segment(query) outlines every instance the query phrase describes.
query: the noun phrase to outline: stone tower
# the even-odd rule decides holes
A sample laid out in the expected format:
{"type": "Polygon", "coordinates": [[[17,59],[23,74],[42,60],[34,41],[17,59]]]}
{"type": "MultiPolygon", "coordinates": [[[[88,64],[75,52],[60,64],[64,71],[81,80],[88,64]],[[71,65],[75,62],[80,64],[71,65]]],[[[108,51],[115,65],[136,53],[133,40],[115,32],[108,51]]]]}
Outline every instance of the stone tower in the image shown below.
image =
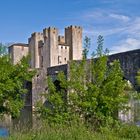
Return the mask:
{"type": "Polygon", "coordinates": [[[44,40],[43,56],[43,61],[44,59],[43,63],[43,67],[45,68],[53,66],[55,66],[59,63],[57,63],[58,47],[58,30],[57,28],[49,27],[50,28],[46,28],[43,30],[44,40]]]}
{"type": "Polygon", "coordinates": [[[40,51],[41,53],[40,46],[41,48],[41,44],[43,41],[43,34],[42,33],[38,33],[36,32],[32,34],[28,41],[29,41],[29,54],[31,58],[30,64],[31,66],[31,68],[40,68],[40,61],[39,61],[41,56],[39,55],[41,55],[40,51]]]}
{"type": "Polygon", "coordinates": [[[69,59],[72,60],[81,60],[82,58],[82,28],[79,26],[72,26],[65,28],[65,43],[70,46],[69,59]]]}
{"type": "Polygon", "coordinates": [[[22,58],[23,56],[27,56],[29,52],[29,49],[28,44],[19,43],[15,43],[17,44],[14,44],[10,46],[9,45],[8,52],[9,50],[9,55],[13,64],[17,64],[22,58]]]}

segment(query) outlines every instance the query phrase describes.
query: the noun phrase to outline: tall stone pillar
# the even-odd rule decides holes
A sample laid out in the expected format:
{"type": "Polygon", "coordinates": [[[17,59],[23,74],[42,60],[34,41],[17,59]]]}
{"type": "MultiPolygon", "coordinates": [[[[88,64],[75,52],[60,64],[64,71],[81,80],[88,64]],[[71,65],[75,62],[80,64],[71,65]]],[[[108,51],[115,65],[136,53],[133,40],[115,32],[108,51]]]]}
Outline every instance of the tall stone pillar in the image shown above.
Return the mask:
{"type": "Polygon", "coordinates": [[[81,60],[82,58],[82,28],[79,26],[72,26],[65,28],[65,40],[66,44],[70,46],[69,57],[70,55],[70,60],[81,60]]]}
{"type": "Polygon", "coordinates": [[[36,32],[32,34],[31,37],[30,39],[29,37],[29,52],[31,59],[31,63],[30,61],[31,67],[32,68],[39,68],[40,67],[39,54],[40,56],[39,51],[39,42],[42,41],[43,41],[43,34],[41,33],[36,33],[36,32]]]}
{"type": "Polygon", "coordinates": [[[44,56],[44,61],[43,65],[45,68],[53,66],[58,65],[58,29],[51,27],[47,28],[46,27],[43,31],[44,39],[44,51],[43,51],[44,53],[43,58],[44,56]]]}

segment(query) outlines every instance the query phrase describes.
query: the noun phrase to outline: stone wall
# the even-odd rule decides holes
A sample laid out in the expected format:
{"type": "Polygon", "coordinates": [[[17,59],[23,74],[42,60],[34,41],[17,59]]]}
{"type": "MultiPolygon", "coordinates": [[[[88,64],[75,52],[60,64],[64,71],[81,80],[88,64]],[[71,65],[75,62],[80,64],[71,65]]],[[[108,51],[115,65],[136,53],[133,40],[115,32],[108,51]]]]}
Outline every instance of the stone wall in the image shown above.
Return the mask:
{"type": "Polygon", "coordinates": [[[13,64],[17,64],[23,57],[23,56],[27,56],[29,52],[29,49],[28,44],[27,44],[17,43],[19,44],[14,44],[9,47],[9,53],[11,60],[13,64]]]}
{"type": "Polygon", "coordinates": [[[51,67],[50,66],[47,70],[47,76],[51,76],[54,82],[56,79],[57,75],[60,71],[65,72],[63,73],[67,76],[68,65],[66,64],[63,65],[51,67]]]}
{"type": "Polygon", "coordinates": [[[58,64],[56,65],[60,65],[67,64],[67,61],[69,61],[69,46],[64,44],[60,45],[58,45],[58,61],[57,59],[58,63],[57,61],[58,64]]]}
{"type": "Polygon", "coordinates": [[[46,77],[47,79],[47,74],[45,69],[39,69],[38,68],[37,73],[33,79],[32,80],[32,87],[31,91],[32,89],[31,95],[32,93],[32,100],[31,98],[32,102],[32,107],[34,111],[34,107],[36,106],[37,101],[40,101],[41,99],[42,103],[44,99],[43,98],[41,95],[42,94],[45,92],[47,86],[47,82],[46,77]]]}
{"type": "Polygon", "coordinates": [[[109,56],[109,60],[111,61],[115,60],[115,59],[120,61],[121,67],[124,73],[124,77],[128,80],[135,86],[136,84],[136,77],[137,73],[140,68],[140,49],[136,49],[138,50],[134,50],[120,53],[112,55],[109,56]]]}

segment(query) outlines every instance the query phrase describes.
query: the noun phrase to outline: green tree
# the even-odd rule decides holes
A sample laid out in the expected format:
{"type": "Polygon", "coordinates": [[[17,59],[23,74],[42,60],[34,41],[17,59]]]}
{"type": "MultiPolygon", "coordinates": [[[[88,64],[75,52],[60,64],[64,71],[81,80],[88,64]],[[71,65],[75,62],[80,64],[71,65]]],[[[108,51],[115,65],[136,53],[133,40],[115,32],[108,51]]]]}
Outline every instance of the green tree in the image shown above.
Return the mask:
{"type": "MultiPolygon", "coordinates": [[[[107,58],[106,56],[102,56],[95,61],[93,60],[90,65],[90,73],[87,69],[87,64],[81,65],[80,63],[73,71],[71,67],[70,74],[71,72],[70,77],[69,85],[73,92],[69,93],[70,97],[71,109],[72,112],[77,114],[82,117],[85,121],[85,122],[89,122],[96,125],[100,125],[105,123],[107,119],[112,118],[113,120],[117,120],[118,118],[118,110],[122,110],[126,108],[127,107],[123,105],[128,102],[127,101],[128,97],[125,92],[125,87],[126,83],[123,79],[123,74],[120,68],[120,65],[118,61],[115,61],[109,65],[107,63],[107,58]]],[[[89,63],[88,66],[89,68],[89,63]]]]}
{"type": "Polygon", "coordinates": [[[96,57],[101,57],[103,55],[109,55],[109,51],[107,47],[105,50],[103,49],[104,39],[102,35],[99,35],[97,39],[97,48],[95,53],[93,50],[92,57],[93,59],[96,55],[96,57]]]}
{"type": "Polygon", "coordinates": [[[0,115],[7,114],[12,115],[10,116],[15,117],[19,116],[20,111],[24,104],[24,100],[22,99],[22,95],[27,93],[27,91],[24,86],[25,81],[31,81],[32,78],[35,73],[34,71],[29,71],[29,69],[28,58],[26,58],[24,57],[21,61],[21,62],[15,65],[11,64],[11,62],[8,56],[1,56],[0,59],[0,96],[0,115]]]}
{"type": "Polygon", "coordinates": [[[140,89],[140,70],[137,71],[136,80],[136,87],[139,91],[140,89]]]}
{"type": "Polygon", "coordinates": [[[84,45],[83,54],[83,58],[86,59],[87,59],[87,57],[91,43],[91,39],[89,37],[85,36],[84,41],[84,45]]]}
{"type": "Polygon", "coordinates": [[[42,106],[42,102],[38,102],[37,105],[37,111],[41,116],[44,119],[49,121],[47,122],[63,123],[68,121],[69,117],[68,107],[67,100],[67,82],[66,77],[63,72],[60,72],[57,77],[57,79],[53,82],[51,78],[52,77],[47,77],[47,81],[48,89],[47,93],[44,93],[43,95],[46,99],[45,103],[42,106]]]}
{"type": "MultiPolygon", "coordinates": [[[[60,90],[56,90],[56,86],[52,83],[48,82],[48,92],[47,99],[51,104],[52,109],[49,109],[49,113],[45,114],[45,118],[50,117],[59,120],[57,117],[60,116],[61,120],[65,119],[64,115],[71,119],[77,117],[84,122],[92,125],[99,126],[106,124],[110,119],[114,121],[118,120],[118,110],[122,110],[127,108],[126,104],[128,100],[128,96],[126,92],[125,93],[126,82],[123,78],[123,73],[120,67],[119,61],[115,61],[110,63],[108,62],[108,58],[103,49],[103,39],[101,36],[98,42],[98,46],[96,52],[96,58],[89,61],[85,59],[78,61],[71,61],[70,65],[69,74],[66,80],[61,74],[61,81],[58,74],[58,80],[62,88],[67,90],[67,92],[58,88],[60,90]],[[66,95],[66,99],[65,101],[64,95],[66,95]]],[[[48,111],[48,108],[45,109],[48,111]]],[[[42,113],[44,112],[46,111],[42,111],[42,113]]]]}
{"type": "Polygon", "coordinates": [[[103,40],[104,42],[103,36],[99,36],[98,39],[98,44],[96,52],[96,58],[92,60],[89,62],[84,60],[80,63],[75,62],[71,63],[70,70],[69,85],[72,92],[68,94],[70,95],[71,111],[72,111],[79,115],[79,117],[82,116],[86,122],[91,122],[97,125],[97,124],[101,124],[105,123],[108,118],[112,118],[113,120],[117,120],[118,118],[118,110],[122,110],[127,108],[128,107],[123,105],[128,102],[128,96],[126,92],[125,93],[126,82],[123,78],[123,73],[120,67],[119,61],[115,61],[111,63],[108,63],[107,50],[107,48],[105,52],[103,49],[103,40]]]}
{"type": "Polygon", "coordinates": [[[8,47],[5,45],[1,43],[0,44],[0,56],[3,55],[7,54],[8,47]]]}
{"type": "Polygon", "coordinates": [[[102,56],[103,54],[103,47],[104,39],[102,35],[99,35],[97,41],[97,45],[98,43],[96,51],[97,53],[97,55],[102,56]]]}

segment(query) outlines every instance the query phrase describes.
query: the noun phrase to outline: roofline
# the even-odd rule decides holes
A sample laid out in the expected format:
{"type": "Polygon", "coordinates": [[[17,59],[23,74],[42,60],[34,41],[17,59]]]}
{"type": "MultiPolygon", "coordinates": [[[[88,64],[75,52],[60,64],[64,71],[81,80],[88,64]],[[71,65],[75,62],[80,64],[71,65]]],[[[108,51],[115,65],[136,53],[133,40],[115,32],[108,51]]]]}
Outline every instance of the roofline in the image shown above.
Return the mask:
{"type": "Polygon", "coordinates": [[[28,47],[29,45],[30,44],[20,43],[16,43],[9,46],[10,47],[17,46],[21,46],[28,47]]]}

